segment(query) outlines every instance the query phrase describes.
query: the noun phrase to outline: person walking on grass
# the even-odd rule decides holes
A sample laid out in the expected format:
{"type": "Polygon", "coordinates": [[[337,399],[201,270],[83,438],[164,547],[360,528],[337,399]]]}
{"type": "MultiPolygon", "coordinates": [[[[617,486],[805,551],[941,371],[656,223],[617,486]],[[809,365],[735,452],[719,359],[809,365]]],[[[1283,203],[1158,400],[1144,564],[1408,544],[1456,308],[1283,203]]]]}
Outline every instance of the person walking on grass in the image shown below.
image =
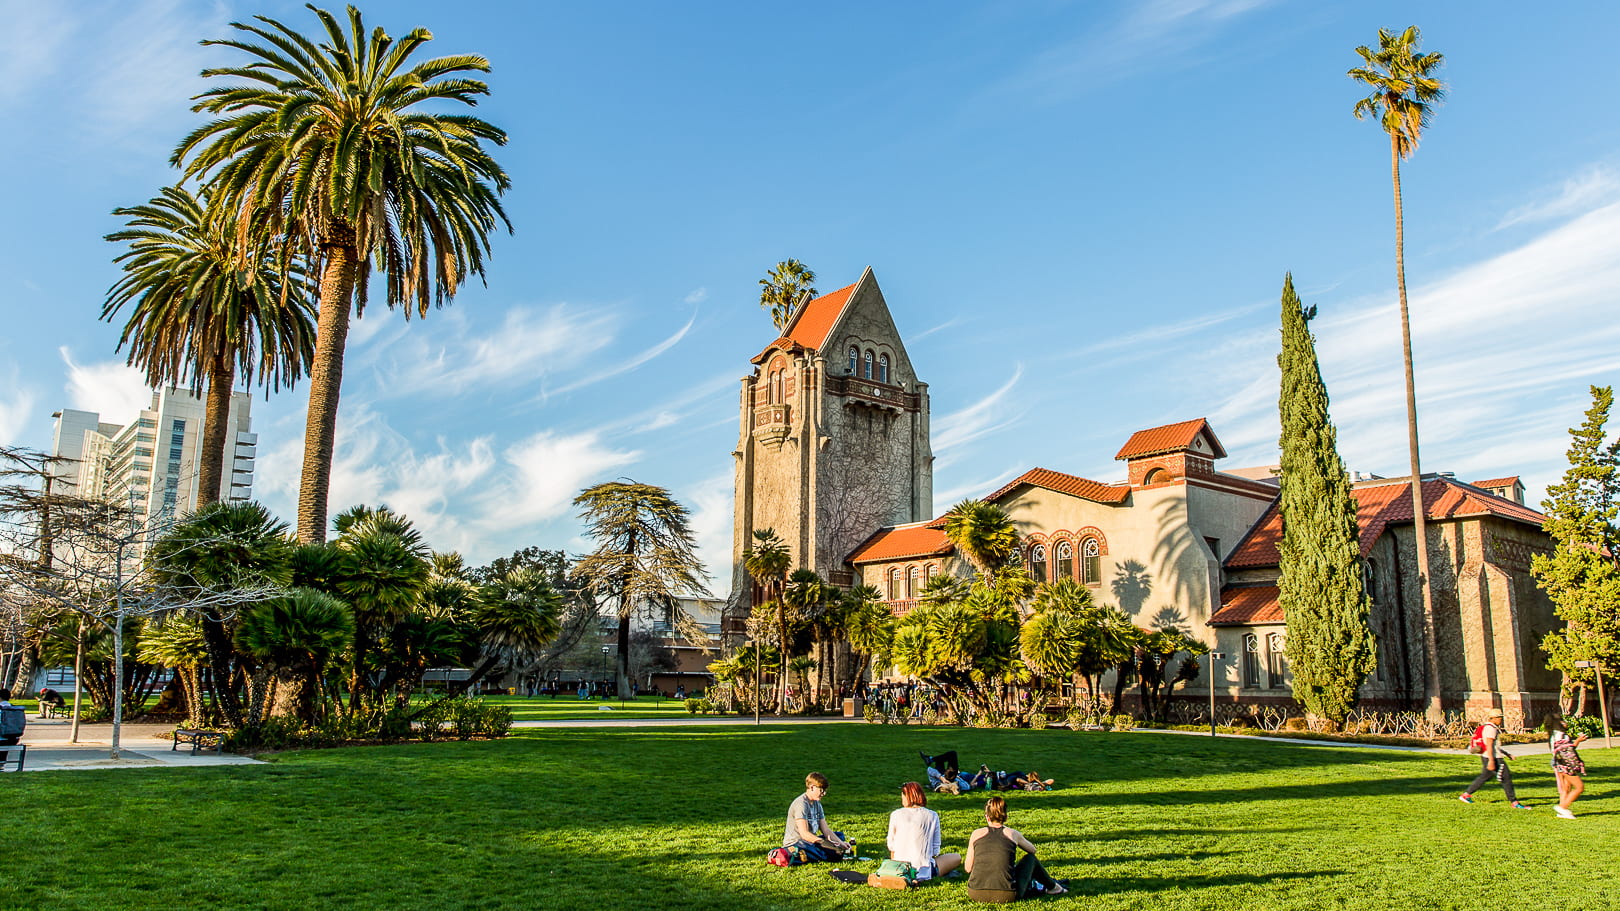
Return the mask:
{"type": "Polygon", "coordinates": [[[841,832],[832,831],[826,820],[821,801],[827,790],[828,781],[822,773],[812,772],[805,777],[806,790],[791,803],[788,813],[781,846],[798,856],[801,862],[823,862],[840,860],[851,848],[841,832]]]}
{"type": "Polygon", "coordinates": [[[1485,722],[1476,730],[1475,739],[1481,743],[1482,770],[1458,798],[1461,802],[1473,804],[1473,794],[1493,777],[1499,781],[1506,797],[1514,809],[1529,809],[1517,799],[1507,760],[1511,758],[1499,745],[1503,715],[1502,711],[1493,709],[1487,713],[1485,722]]]}
{"type": "Polygon", "coordinates": [[[1559,801],[1553,812],[1562,819],[1575,819],[1570,806],[1584,791],[1585,764],[1577,752],[1578,746],[1588,738],[1585,733],[1571,739],[1566,729],[1566,722],[1562,716],[1556,713],[1548,720],[1549,744],[1552,754],[1552,767],[1557,779],[1559,801]]]}

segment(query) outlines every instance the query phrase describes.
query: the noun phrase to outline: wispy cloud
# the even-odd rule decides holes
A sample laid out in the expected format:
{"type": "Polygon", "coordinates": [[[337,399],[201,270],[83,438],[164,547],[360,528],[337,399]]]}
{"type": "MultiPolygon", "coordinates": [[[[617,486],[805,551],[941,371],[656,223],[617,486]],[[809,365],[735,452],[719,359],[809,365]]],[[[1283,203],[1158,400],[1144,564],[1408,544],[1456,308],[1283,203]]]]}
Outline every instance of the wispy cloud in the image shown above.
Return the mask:
{"type": "Polygon", "coordinates": [[[935,490],[933,494],[933,511],[936,516],[965,499],[982,497],[996,490],[1015,477],[1027,470],[1028,466],[1013,466],[993,475],[958,484],[952,487],[941,490],[935,490]]]}
{"type": "Polygon", "coordinates": [[[683,302],[690,305],[696,305],[708,299],[709,293],[706,287],[699,287],[690,292],[683,298],[683,302]]]}
{"type": "Polygon", "coordinates": [[[108,361],[80,364],[75,361],[69,348],[64,346],[57,349],[67,369],[66,393],[69,405],[73,409],[100,413],[107,421],[124,422],[132,420],[137,412],[150,406],[152,392],[140,371],[120,361],[108,361]]]}
{"type": "Polygon", "coordinates": [[[1011,378],[1000,387],[972,404],[943,416],[933,422],[933,451],[937,455],[1013,425],[1024,414],[1022,409],[1009,409],[1005,403],[1023,374],[1023,364],[1017,364],[1011,378]]]}
{"type": "Polygon", "coordinates": [[[559,395],[579,389],[634,370],[654,359],[679,343],[691,329],[696,319],[695,311],[684,326],[667,338],[636,355],[617,364],[610,369],[598,372],[568,383],[546,393],[549,395],[559,395]]]}
{"type": "Polygon", "coordinates": [[[474,387],[494,389],[520,384],[528,385],[577,367],[613,341],[616,318],[608,312],[560,304],[543,309],[520,306],[508,309],[499,327],[484,333],[476,332],[465,314],[450,313],[431,331],[405,331],[399,326],[381,328],[369,348],[381,375],[378,394],[457,396],[474,387]]]}
{"type": "Polygon", "coordinates": [[[1563,181],[1549,197],[1538,199],[1511,211],[1497,225],[1498,230],[1514,225],[1567,217],[1591,210],[1620,196],[1620,175],[1614,168],[1604,165],[1595,165],[1563,181]]]}
{"type": "Polygon", "coordinates": [[[614,471],[637,461],[641,454],[637,451],[616,449],[604,444],[595,432],[565,435],[544,431],[516,443],[502,452],[503,478],[479,502],[479,523],[487,528],[510,528],[560,518],[570,513],[573,498],[582,489],[594,483],[610,480],[614,471]]]}
{"type": "Polygon", "coordinates": [[[19,372],[14,364],[0,370],[0,376],[6,380],[0,386],[5,391],[0,393],[0,445],[14,445],[26,423],[32,418],[37,397],[33,388],[21,382],[19,372]]]}

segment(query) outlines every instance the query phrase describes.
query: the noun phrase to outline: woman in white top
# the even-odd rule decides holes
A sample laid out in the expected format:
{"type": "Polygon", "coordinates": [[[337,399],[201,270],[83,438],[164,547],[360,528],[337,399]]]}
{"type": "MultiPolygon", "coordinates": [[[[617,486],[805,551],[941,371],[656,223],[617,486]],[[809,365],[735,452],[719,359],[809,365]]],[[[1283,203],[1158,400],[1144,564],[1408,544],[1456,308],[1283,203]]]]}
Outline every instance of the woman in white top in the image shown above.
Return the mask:
{"type": "Polygon", "coordinates": [[[1548,721],[1549,745],[1552,756],[1552,767],[1556,775],[1560,800],[1553,810],[1560,818],[1575,819],[1570,806],[1584,791],[1585,766],[1577,751],[1578,746],[1588,738],[1583,734],[1573,738],[1568,734],[1563,717],[1555,713],[1548,721]]]}
{"type": "Polygon", "coordinates": [[[938,814],[926,808],[926,793],[918,782],[907,782],[902,787],[902,807],[891,813],[886,844],[891,858],[909,863],[917,870],[917,882],[949,874],[961,864],[961,855],[955,853],[941,854],[941,829],[938,814]]]}

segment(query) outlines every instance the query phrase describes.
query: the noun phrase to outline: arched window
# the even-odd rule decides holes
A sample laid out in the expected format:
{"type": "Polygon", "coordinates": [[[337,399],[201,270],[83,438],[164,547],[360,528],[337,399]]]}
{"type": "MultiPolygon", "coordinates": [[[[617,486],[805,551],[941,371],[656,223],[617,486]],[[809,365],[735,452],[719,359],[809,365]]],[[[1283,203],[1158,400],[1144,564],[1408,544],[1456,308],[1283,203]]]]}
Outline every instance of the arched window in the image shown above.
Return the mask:
{"type": "Polygon", "coordinates": [[[874,355],[872,350],[868,349],[865,353],[864,360],[864,368],[863,377],[866,379],[873,379],[874,355]]]}
{"type": "Polygon", "coordinates": [[[1100,561],[1100,547],[1096,538],[1086,538],[1081,545],[1082,582],[1086,584],[1100,584],[1101,580],[1100,561]]]}
{"type": "Polygon", "coordinates": [[[878,370],[877,381],[884,383],[889,383],[889,377],[890,362],[888,354],[880,354],[878,361],[878,370]]]}
{"type": "Polygon", "coordinates": [[[906,598],[915,598],[920,585],[921,571],[920,567],[912,566],[908,571],[906,585],[906,598]]]}
{"type": "Polygon", "coordinates": [[[858,347],[851,345],[848,350],[848,360],[847,373],[850,375],[855,375],[857,371],[860,354],[858,347]]]}
{"type": "Polygon", "coordinates": [[[901,570],[898,568],[891,568],[888,573],[887,596],[889,601],[899,600],[900,596],[900,590],[901,570]]]}
{"type": "Polygon", "coordinates": [[[1047,553],[1044,545],[1038,544],[1031,549],[1030,569],[1032,580],[1038,584],[1047,582],[1047,553]]]}
{"type": "Polygon", "coordinates": [[[1170,474],[1164,468],[1153,468],[1147,474],[1144,479],[1144,485],[1151,485],[1165,483],[1171,480],[1170,474]]]}
{"type": "Polygon", "coordinates": [[[1285,654],[1286,641],[1283,633],[1269,633],[1266,638],[1266,663],[1268,680],[1267,685],[1271,688],[1285,688],[1285,679],[1287,671],[1287,664],[1285,654]]]}
{"type": "Polygon", "coordinates": [[[1243,636],[1243,643],[1241,659],[1242,679],[1242,687],[1247,688],[1258,688],[1260,684],[1259,663],[1259,638],[1257,634],[1250,633],[1243,636]]]}
{"type": "Polygon", "coordinates": [[[1055,549],[1056,573],[1055,579],[1074,579],[1073,547],[1069,541],[1061,541],[1055,549]]]}
{"type": "Polygon", "coordinates": [[[930,582],[934,579],[937,573],[938,569],[937,565],[930,563],[925,567],[924,574],[924,579],[925,583],[930,582]]]}
{"type": "Polygon", "coordinates": [[[1363,578],[1364,590],[1370,602],[1374,601],[1376,573],[1376,565],[1374,560],[1370,558],[1364,561],[1363,568],[1363,578]]]}

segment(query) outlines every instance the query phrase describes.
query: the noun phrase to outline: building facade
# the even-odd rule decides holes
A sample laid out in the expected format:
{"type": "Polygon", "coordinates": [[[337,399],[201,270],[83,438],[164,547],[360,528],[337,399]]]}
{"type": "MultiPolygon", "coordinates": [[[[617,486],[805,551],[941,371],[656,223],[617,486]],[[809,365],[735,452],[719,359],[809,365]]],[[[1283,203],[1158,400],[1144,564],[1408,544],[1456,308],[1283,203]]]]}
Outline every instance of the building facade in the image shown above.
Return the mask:
{"type": "MultiPolygon", "coordinates": [[[[72,460],[61,466],[56,481],[60,490],[88,497],[130,498],[139,514],[149,520],[180,516],[195,510],[198,500],[198,466],[205,409],[205,400],[182,389],[170,387],[153,392],[150,406],[124,424],[105,422],[98,413],[67,409],[55,413],[53,455],[72,460]]],[[[251,429],[251,399],[246,393],[234,393],[229,412],[226,451],[226,469],[222,474],[220,498],[227,501],[251,500],[257,438],[251,429]]]]}
{"type": "MultiPolygon", "coordinates": [[[[789,544],[794,568],[809,567],[837,585],[873,585],[897,615],[910,611],[922,586],[939,573],[967,576],[971,568],[956,556],[932,507],[927,386],[919,381],[870,269],[859,282],[801,306],[782,335],[752,360],[756,370],[743,380],[736,468],[733,605],[753,604],[742,558],[755,529],[772,528],[789,544]]],[[[1209,421],[1199,419],[1136,431],[1116,454],[1125,479],[1107,483],[1037,467],[981,498],[1006,510],[1023,538],[1023,561],[1037,582],[1068,578],[1090,587],[1096,601],[1122,608],[1142,629],[1178,628],[1226,657],[1200,663],[1199,676],[1183,690],[1206,699],[1211,679],[1223,702],[1291,702],[1285,619],[1277,602],[1277,466],[1217,469],[1226,452],[1209,421]]],[[[1537,644],[1559,621],[1529,572],[1529,555],[1549,548],[1541,514],[1523,505],[1524,487],[1515,476],[1468,484],[1437,474],[1424,482],[1444,704],[1450,709],[1495,706],[1527,714],[1556,704],[1559,680],[1546,666],[1537,644]]],[[[1353,484],[1380,662],[1362,690],[1371,705],[1405,707],[1422,697],[1423,622],[1408,481],[1368,477],[1353,484]]]]}

